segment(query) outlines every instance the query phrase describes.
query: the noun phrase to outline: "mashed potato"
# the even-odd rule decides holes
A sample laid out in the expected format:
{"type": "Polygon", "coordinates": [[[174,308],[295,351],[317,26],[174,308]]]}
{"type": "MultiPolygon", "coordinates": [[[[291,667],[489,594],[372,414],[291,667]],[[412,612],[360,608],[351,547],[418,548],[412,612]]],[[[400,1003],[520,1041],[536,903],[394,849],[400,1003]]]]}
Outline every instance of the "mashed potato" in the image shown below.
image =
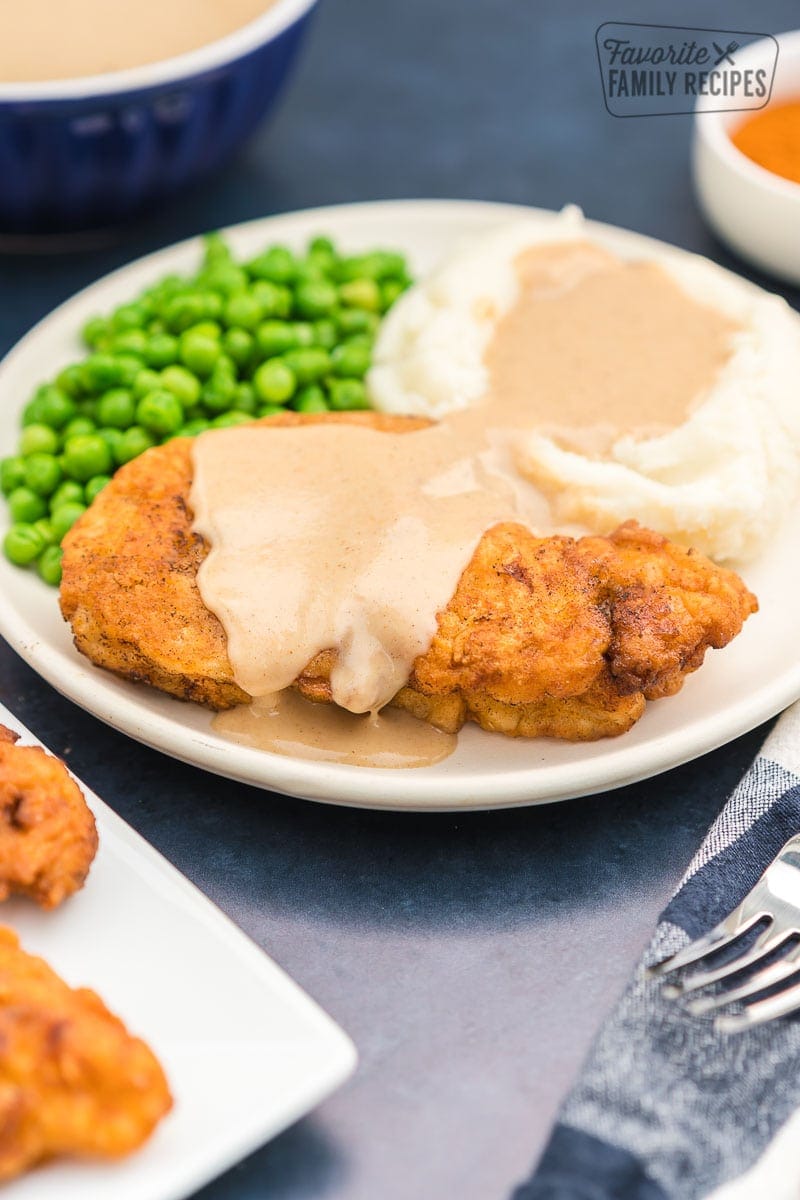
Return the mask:
{"type": "MultiPolygon", "coordinates": [[[[715,309],[736,323],[729,354],[712,387],[680,426],[655,437],[618,436],[602,458],[593,458],[566,447],[536,426],[536,378],[531,379],[531,432],[517,452],[519,469],[549,495],[556,520],[580,523],[603,533],[632,516],[671,537],[693,544],[719,560],[751,557],[770,534],[796,495],[800,456],[800,320],[781,298],[763,292],[700,257],[665,250],[650,255],[689,297],[715,309]]],[[[386,412],[422,414],[434,418],[474,405],[488,390],[485,355],[499,322],[519,298],[517,255],[537,245],[598,240],[574,207],[554,218],[527,217],[502,226],[463,248],[397,302],[381,329],[368,382],[375,405],[386,412]]]]}

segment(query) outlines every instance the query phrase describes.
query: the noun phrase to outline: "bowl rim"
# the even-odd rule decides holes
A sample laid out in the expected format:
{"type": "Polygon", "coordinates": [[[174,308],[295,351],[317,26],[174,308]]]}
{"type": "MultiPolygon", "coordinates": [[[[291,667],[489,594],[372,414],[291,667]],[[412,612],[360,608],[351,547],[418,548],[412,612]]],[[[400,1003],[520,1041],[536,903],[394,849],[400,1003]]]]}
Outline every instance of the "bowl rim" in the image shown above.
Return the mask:
{"type": "MultiPolygon", "coordinates": [[[[772,105],[772,96],[767,103],[758,109],[708,111],[698,105],[695,111],[694,123],[696,135],[714,155],[729,168],[754,185],[780,196],[788,197],[796,201],[800,196],[800,183],[778,175],[752,160],[735,145],[728,131],[728,124],[732,116],[740,116],[745,119],[748,112],[764,111],[772,105]]],[[[798,71],[797,97],[800,101],[800,28],[771,36],[778,42],[778,58],[796,60],[798,71]]],[[[744,53],[755,52],[767,39],[747,45],[744,53]]]]}
{"type": "Polygon", "coordinates": [[[0,104],[78,100],[146,90],[204,74],[241,57],[274,39],[307,14],[319,0],[274,0],[263,13],[232,32],[193,50],[164,59],[119,71],[61,79],[37,81],[0,82],[0,104]]]}

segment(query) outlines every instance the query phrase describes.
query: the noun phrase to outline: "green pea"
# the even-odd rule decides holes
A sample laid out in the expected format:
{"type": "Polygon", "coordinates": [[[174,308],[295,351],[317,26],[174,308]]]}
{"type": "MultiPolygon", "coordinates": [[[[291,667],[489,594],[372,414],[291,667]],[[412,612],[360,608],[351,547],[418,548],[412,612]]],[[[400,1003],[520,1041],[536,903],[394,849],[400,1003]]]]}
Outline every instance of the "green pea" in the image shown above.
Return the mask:
{"type": "Polygon", "coordinates": [[[182,426],[177,432],[177,436],[194,437],[205,431],[211,427],[211,423],[207,420],[202,418],[196,418],[182,426]]]}
{"type": "Polygon", "coordinates": [[[268,404],[260,407],[257,413],[258,418],[262,419],[284,414],[285,410],[282,406],[268,404]]]}
{"type": "Polygon", "coordinates": [[[124,372],[117,358],[107,353],[95,353],[88,358],[83,365],[83,381],[85,390],[95,393],[101,393],[119,384],[123,381],[124,372]]]}
{"type": "Polygon", "coordinates": [[[63,435],[65,443],[69,439],[74,437],[90,435],[96,432],[96,425],[94,421],[88,417],[79,416],[70,421],[63,431],[63,435]]]}
{"type": "Polygon", "coordinates": [[[62,428],[76,413],[76,405],[74,400],[57,386],[49,385],[42,389],[38,395],[39,408],[41,423],[57,430],[62,428]]]}
{"type": "Polygon", "coordinates": [[[56,383],[57,387],[70,397],[75,398],[81,395],[83,391],[83,377],[82,364],[75,363],[67,366],[60,371],[56,379],[56,383]]]}
{"type": "Polygon", "coordinates": [[[230,296],[247,288],[249,280],[247,274],[243,269],[230,262],[225,263],[221,262],[206,268],[197,279],[203,286],[224,296],[230,296]]]}
{"type": "Polygon", "coordinates": [[[234,295],[229,298],[224,309],[223,318],[228,327],[235,327],[247,330],[254,330],[263,319],[264,313],[258,297],[248,290],[234,295]]]}
{"type": "Polygon", "coordinates": [[[292,370],[285,363],[278,359],[271,359],[262,364],[253,375],[253,384],[258,398],[267,403],[278,404],[284,403],[290,399],[296,389],[296,378],[292,370]]]}
{"type": "Polygon", "coordinates": [[[324,279],[318,280],[309,280],[299,285],[295,292],[295,308],[299,315],[308,318],[325,317],[335,309],[339,299],[336,286],[324,279]]]}
{"type": "Polygon", "coordinates": [[[211,428],[224,428],[231,427],[250,422],[253,419],[247,414],[236,411],[231,411],[220,414],[211,421],[211,428]]]}
{"type": "Polygon", "coordinates": [[[4,458],[0,464],[0,488],[7,497],[14,489],[24,484],[25,478],[25,464],[22,456],[17,455],[4,458]]]}
{"type": "Polygon", "coordinates": [[[152,335],[149,339],[144,354],[144,359],[148,366],[154,369],[160,369],[177,362],[179,355],[179,343],[177,338],[167,333],[152,335]]]}
{"type": "Polygon", "coordinates": [[[37,562],[37,569],[40,576],[46,584],[56,587],[60,585],[62,577],[62,564],[63,552],[60,546],[54,545],[49,545],[44,548],[37,562]]]}
{"type": "Polygon", "coordinates": [[[117,333],[123,333],[127,331],[138,330],[144,325],[148,314],[140,304],[133,303],[121,306],[115,311],[111,319],[111,327],[117,333]]]}
{"type": "Polygon", "coordinates": [[[238,366],[243,366],[248,362],[252,355],[254,344],[254,336],[243,328],[231,328],[226,331],[223,340],[223,346],[225,353],[229,355],[238,366]]]}
{"type": "Polygon", "coordinates": [[[62,460],[64,471],[67,476],[83,484],[95,475],[109,473],[113,465],[111,452],[105,440],[97,434],[86,434],[68,438],[65,444],[62,460]]]}
{"type": "Polygon", "coordinates": [[[366,278],[358,278],[340,285],[339,290],[339,296],[344,304],[350,306],[376,312],[381,308],[381,297],[379,285],[374,279],[366,278]]]}
{"type": "Polygon", "coordinates": [[[86,510],[86,505],[79,503],[67,503],[60,506],[52,512],[50,520],[52,529],[56,542],[60,544],[64,537],[86,510]]]}
{"type": "Polygon", "coordinates": [[[295,277],[297,270],[297,262],[294,255],[285,247],[277,245],[267,249],[246,265],[247,272],[255,279],[265,280],[282,285],[290,283],[295,277]]]}
{"type": "Polygon", "coordinates": [[[232,407],[236,393],[237,383],[235,365],[227,356],[220,355],[208,380],[202,391],[202,403],[205,409],[215,413],[226,411],[232,407]]]}
{"type": "Polygon", "coordinates": [[[321,347],[307,347],[294,350],[289,352],[283,357],[283,361],[291,370],[300,384],[306,384],[311,383],[325,376],[331,371],[332,363],[332,357],[321,347]]]}
{"type": "Polygon", "coordinates": [[[407,286],[403,281],[395,279],[389,279],[380,284],[380,302],[381,311],[386,312],[404,292],[407,286]]]}
{"type": "Polygon", "coordinates": [[[14,489],[8,496],[8,503],[12,521],[19,523],[32,523],[46,515],[48,507],[44,498],[24,484],[14,489]]]}
{"type": "Polygon", "coordinates": [[[122,465],[136,458],[154,445],[155,441],[151,434],[141,426],[135,425],[124,431],[114,454],[115,461],[118,465],[122,465]]]}
{"type": "Polygon", "coordinates": [[[128,427],[134,422],[135,414],[135,401],[132,392],[126,389],[117,388],[105,392],[100,398],[97,405],[97,417],[101,426],[112,427],[123,429],[128,427]]]}
{"type": "Polygon", "coordinates": [[[293,406],[298,412],[307,413],[328,412],[328,405],[323,389],[317,385],[311,384],[301,389],[296,395],[293,402],[293,406]]]}
{"type": "Polygon", "coordinates": [[[391,277],[404,275],[406,268],[404,256],[392,252],[380,251],[375,251],[369,253],[347,257],[337,264],[337,274],[341,281],[349,281],[367,279],[377,281],[391,277]]]}
{"type": "Polygon", "coordinates": [[[82,504],[84,499],[84,489],[82,485],[72,480],[64,480],[58,487],[50,498],[50,511],[53,512],[59,507],[65,504],[75,503],[82,504]]]}
{"type": "Polygon", "coordinates": [[[181,336],[179,354],[181,362],[191,371],[203,378],[207,377],[211,372],[221,352],[220,342],[217,338],[193,328],[188,330],[181,336]]]}
{"type": "Polygon", "coordinates": [[[98,316],[93,316],[86,321],[81,332],[82,339],[87,346],[94,348],[108,336],[110,331],[108,322],[105,318],[98,316]]]}
{"type": "Polygon", "coordinates": [[[309,247],[306,263],[327,275],[333,272],[337,264],[337,259],[334,250],[323,244],[326,239],[315,239],[309,247]]]}
{"type": "Polygon", "coordinates": [[[119,353],[116,357],[118,369],[118,383],[124,387],[130,387],[142,369],[142,360],[140,356],[127,353],[119,353]]]}
{"type": "Polygon", "coordinates": [[[23,428],[20,436],[19,449],[21,456],[26,457],[31,454],[38,453],[47,453],[52,454],[58,451],[60,443],[58,434],[48,426],[43,424],[32,424],[23,428]]]}
{"type": "Polygon", "coordinates": [[[159,372],[149,368],[141,369],[133,381],[132,389],[133,395],[136,400],[140,399],[145,395],[161,386],[161,376],[159,372]]]}
{"type": "Polygon", "coordinates": [[[108,474],[98,474],[87,481],[84,491],[85,497],[87,504],[91,504],[100,491],[110,482],[111,478],[108,474]]]}
{"type": "Polygon", "coordinates": [[[294,322],[292,328],[294,333],[296,346],[310,346],[314,344],[314,328],[312,324],[308,322],[294,322]]]}
{"type": "Polygon", "coordinates": [[[46,546],[54,544],[55,540],[55,535],[52,526],[51,520],[47,517],[43,517],[33,523],[33,527],[41,534],[46,546]]]}
{"type": "Polygon", "coordinates": [[[128,330],[115,336],[112,341],[112,350],[116,352],[134,355],[140,358],[144,358],[151,340],[142,328],[128,330]]]}
{"type": "Polygon", "coordinates": [[[32,491],[41,496],[46,497],[52,494],[61,481],[62,477],[62,470],[58,460],[55,455],[46,453],[33,453],[25,459],[25,484],[32,491]]]}
{"type": "Polygon", "coordinates": [[[30,564],[37,558],[44,548],[44,539],[40,531],[29,523],[15,523],[6,533],[3,543],[4,553],[9,560],[16,565],[23,566],[30,564]]]}
{"type": "Polygon", "coordinates": [[[233,409],[250,414],[254,414],[256,410],[257,404],[255,390],[252,384],[245,382],[237,384],[233,400],[233,409]]]}
{"type": "Polygon", "coordinates": [[[257,280],[251,287],[250,292],[257,300],[261,307],[261,315],[262,319],[269,317],[288,317],[292,307],[292,295],[288,288],[263,280],[257,280]]]}
{"type": "Polygon", "coordinates": [[[184,423],[184,412],[180,401],[174,393],[165,389],[160,389],[150,393],[139,401],[136,410],[136,420],[144,429],[157,436],[163,436],[173,433],[184,423]]]}
{"type": "Polygon", "coordinates": [[[375,332],[379,323],[379,318],[376,313],[371,312],[358,308],[345,308],[340,310],[337,316],[337,322],[339,330],[345,337],[354,334],[365,333],[370,334],[375,332]]]}
{"type": "Polygon", "coordinates": [[[342,343],[334,349],[331,355],[332,369],[334,374],[341,377],[347,377],[362,378],[366,373],[370,365],[371,357],[371,351],[369,346],[354,341],[342,343]]]}
{"type": "Polygon", "coordinates": [[[268,358],[278,356],[295,347],[299,344],[295,326],[289,324],[283,321],[269,320],[259,325],[255,332],[255,340],[257,348],[263,358],[268,358]]]}
{"type": "Polygon", "coordinates": [[[338,332],[335,320],[323,318],[314,322],[313,326],[314,344],[319,346],[328,351],[332,350],[336,344],[338,339],[338,332]]]}
{"type": "Polygon", "coordinates": [[[111,453],[113,461],[117,462],[117,448],[119,447],[124,436],[123,430],[111,426],[99,428],[96,433],[103,438],[111,453]]]}
{"type": "Polygon", "coordinates": [[[222,234],[217,231],[210,231],[203,237],[204,249],[204,264],[208,265],[231,261],[232,253],[222,234]]]}
{"type": "Polygon", "coordinates": [[[356,410],[369,408],[365,386],[361,380],[347,378],[331,380],[329,387],[329,402],[332,409],[338,411],[356,410]]]}
{"type": "Polygon", "coordinates": [[[160,373],[160,385],[174,394],[185,408],[198,402],[201,391],[201,385],[196,375],[184,367],[176,364],[168,367],[160,373]]]}
{"type": "Polygon", "coordinates": [[[310,253],[323,252],[336,257],[335,245],[329,237],[322,235],[317,235],[310,240],[308,248],[310,253]]]}
{"type": "Polygon", "coordinates": [[[33,424],[43,424],[42,415],[42,405],[39,396],[35,395],[26,405],[23,411],[21,423],[23,428],[33,424]]]}
{"type": "Polygon", "coordinates": [[[176,333],[182,332],[208,316],[214,315],[208,309],[204,294],[200,293],[190,293],[185,295],[178,295],[168,302],[163,312],[164,320],[168,328],[176,333]]]}

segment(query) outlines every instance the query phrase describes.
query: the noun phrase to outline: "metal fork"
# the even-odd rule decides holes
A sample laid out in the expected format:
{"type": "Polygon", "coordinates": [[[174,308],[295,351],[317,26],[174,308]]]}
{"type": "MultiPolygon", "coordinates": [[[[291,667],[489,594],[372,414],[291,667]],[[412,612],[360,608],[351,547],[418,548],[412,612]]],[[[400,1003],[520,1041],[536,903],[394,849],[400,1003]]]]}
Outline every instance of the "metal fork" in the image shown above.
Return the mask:
{"type": "Polygon", "coordinates": [[[670,957],[649,969],[649,975],[662,977],[692,965],[734,943],[760,922],[767,923],[750,947],[723,964],[691,973],[664,987],[664,994],[685,1001],[686,1010],[695,1015],[710,1013],[738,1001],[745,1006],[739,1011],[715,1017],[715,1027],[726,1032],[736,1032],[800,1010],[800,939],[800,897],[800,834],[788,841],[743,901],[713,929],[670,957]],[[746,976],[734,986],[709,994],[694,996],[700,990],[731,979],[796,939],[795,943],[777,960],[746,976]],[[794,974],[798,978],[780,992],[760,1000],[755,999],[761,992],[791,979],[794,974]]]}

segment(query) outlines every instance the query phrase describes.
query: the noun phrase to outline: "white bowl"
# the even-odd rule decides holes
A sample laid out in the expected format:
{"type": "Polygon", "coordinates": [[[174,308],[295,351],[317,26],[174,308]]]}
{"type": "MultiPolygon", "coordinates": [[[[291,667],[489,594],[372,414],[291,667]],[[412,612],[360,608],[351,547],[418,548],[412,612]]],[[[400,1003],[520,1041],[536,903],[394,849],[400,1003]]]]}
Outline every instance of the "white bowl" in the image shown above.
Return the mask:
{"type": "MultiPolygon", "coordinates": [[[[698,201],[710,225],[725,242],[745,259],[780,279],[800,285],[800,184],[785,179],[759,166],[737,149],[730,136],[749,116],[744,111],[714,112],[704,110],[713,100],[698,103],[694,124],[693,173],[698,201]]],[[[778,35],[779,50],[770,105],[800,98],[800,30],[778,35]]],[[[737,56],[737,66],[771,66],[775,51],[774,42],[765,39],[749,46],[737,56]]]]}

